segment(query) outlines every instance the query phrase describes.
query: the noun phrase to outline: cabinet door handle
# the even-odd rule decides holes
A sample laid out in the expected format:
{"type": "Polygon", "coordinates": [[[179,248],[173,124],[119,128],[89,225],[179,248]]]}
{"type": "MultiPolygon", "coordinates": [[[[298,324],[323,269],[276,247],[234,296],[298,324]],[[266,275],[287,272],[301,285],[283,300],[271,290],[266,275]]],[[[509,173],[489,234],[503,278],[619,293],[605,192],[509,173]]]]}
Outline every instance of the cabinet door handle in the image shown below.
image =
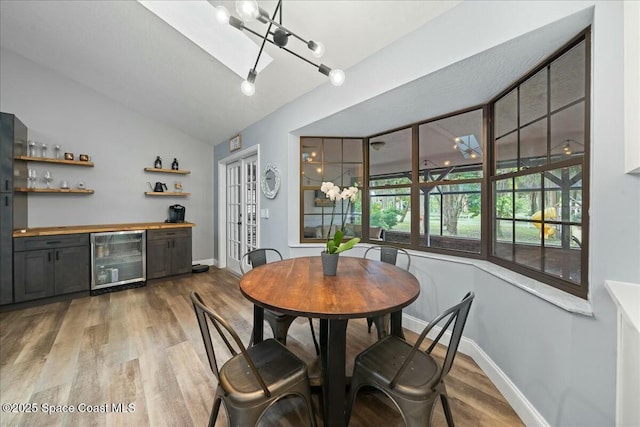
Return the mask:
{"type": "Polygon", "coordinates": [[[172,241],[172,247],[175,248],[175,241],[176,240],[172,241]]]}
{"type": "Polygon", "coordinates": [[[8,207],[9,205],[9,197],[7,196],[5,196],[5,206],[8,207]]]}
{"type": "Polygon", "coordinates": [[[55,244],[59,244],[62,242],[60,241],[47,241],[46,244],[50,245],[55,244]]]}
{"type": "Polygon", "coordinates": [[[166,247],[170,248],[171,246],[171,241],[167,241],[167,245],[169,245],[166,247]]]}
{"type": "Polygon", "coordinates": [[[59,261],[59,251],[56,251],[56,261],[59,261]]]}
{"type": "Polygon", "coordinates": [[[51,262],[51,252],[48,252],[48,261],[51,262]]]}
{"type": "Polygon", "coordinates": [[[9,191],[9,181],[7,178],[5,181],[5,191],[9,191]]]}

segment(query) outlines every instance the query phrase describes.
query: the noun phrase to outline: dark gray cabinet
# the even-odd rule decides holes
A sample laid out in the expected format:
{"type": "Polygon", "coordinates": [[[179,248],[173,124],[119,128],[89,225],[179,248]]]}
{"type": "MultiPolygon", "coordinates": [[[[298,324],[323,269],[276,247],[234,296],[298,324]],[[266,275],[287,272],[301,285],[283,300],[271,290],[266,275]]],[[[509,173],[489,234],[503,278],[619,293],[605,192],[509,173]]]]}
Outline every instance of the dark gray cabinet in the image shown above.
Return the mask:
{"type": "Polygon", "coordinates": [[[14,187],[26,187],[27,166],[25,161],[13,159],[17,156],[26,155],[27,147],[27,128],[14,114],[0,113],[0,305],[14,303],[13,286],[13,229],[27,228],[27,193],[14,193],[14,187]]]}
{"type": "Polygon", "coordinates": [[[18,302],[88,290],[90,286],[90,251],[88,234],[75,234],[59,236],[16,238],[14,244],[14,301],[18,302]]]}
{"type": "Polygon", "coordinates": [[[147,279],[152,279],[191,272],[192,264],[192,232],[191,228],[173,228],[175,229],[147,230],[147,279]]]}

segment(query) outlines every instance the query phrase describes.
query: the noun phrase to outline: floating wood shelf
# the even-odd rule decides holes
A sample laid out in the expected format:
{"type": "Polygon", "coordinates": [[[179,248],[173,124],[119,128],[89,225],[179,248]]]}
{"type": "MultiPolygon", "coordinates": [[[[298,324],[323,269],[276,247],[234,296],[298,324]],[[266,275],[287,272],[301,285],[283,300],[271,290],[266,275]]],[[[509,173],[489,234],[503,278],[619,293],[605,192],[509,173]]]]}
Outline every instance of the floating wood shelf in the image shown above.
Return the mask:
{"type": "Polygon", "coordinates": [[[186,170],[182,170],[164,169],[148,167],[144,169],[144,170],[148,172],[163,173],[185,174],[190,174],[191,172],[192,171],[186,170]]]}
{"type": "Polygon", "coordinates": [[[36,193],[54,193],[58,194],[61,193],[84,194],[93,194],[95,190],[89,189],[63,189],[57,188],[59,189],[53,188],[48,189],[46,188],[17,188],[13,189],[17,192],[36,193]]]}
{"type": "Polygon", "coordinates": [[[15,159],[17,160],[21,160],[35,162],[51,163],[60,164],[81,166],[92,167],[94,166],[94,163],[90,161],[68,160],[61,159],[47,158],[38,157],[22,156],[16,156],[15,159]]]}
{"type": "Polygon", "coordinates": [[[151,196],[188,196],[192,193],[180,192],[168,192],[164,191],[166,192],[145,192],[146,195],[151,196]]]}

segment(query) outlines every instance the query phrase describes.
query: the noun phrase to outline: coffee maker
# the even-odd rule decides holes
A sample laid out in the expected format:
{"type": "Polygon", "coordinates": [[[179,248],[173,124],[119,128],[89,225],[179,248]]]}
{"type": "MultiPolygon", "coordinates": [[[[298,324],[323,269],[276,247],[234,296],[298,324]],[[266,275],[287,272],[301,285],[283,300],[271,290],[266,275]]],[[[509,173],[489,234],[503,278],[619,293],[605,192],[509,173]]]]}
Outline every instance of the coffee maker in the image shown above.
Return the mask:
{"type": "Polygon", "coordinates": [[[184,222],[185,214],[185,207],[181,205],[177,204],[169,206],[169,217],[166,221],[166,222],[171,223],[182,223],[184,222]]]}

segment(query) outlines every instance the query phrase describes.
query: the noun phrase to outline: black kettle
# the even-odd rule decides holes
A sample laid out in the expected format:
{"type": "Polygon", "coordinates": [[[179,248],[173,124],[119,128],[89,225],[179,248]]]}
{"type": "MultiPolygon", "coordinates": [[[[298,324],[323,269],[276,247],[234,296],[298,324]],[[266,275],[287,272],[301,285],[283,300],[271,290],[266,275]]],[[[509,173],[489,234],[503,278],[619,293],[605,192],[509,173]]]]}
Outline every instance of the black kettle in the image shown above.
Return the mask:
{"type": "Polygon", "coordinates": [[[147,183],[154,193],[155,192],[163,192],[168,190],[166,183],[156,182],[154,187],[153,188],[150,182],[147,182],[147,183]]]}

